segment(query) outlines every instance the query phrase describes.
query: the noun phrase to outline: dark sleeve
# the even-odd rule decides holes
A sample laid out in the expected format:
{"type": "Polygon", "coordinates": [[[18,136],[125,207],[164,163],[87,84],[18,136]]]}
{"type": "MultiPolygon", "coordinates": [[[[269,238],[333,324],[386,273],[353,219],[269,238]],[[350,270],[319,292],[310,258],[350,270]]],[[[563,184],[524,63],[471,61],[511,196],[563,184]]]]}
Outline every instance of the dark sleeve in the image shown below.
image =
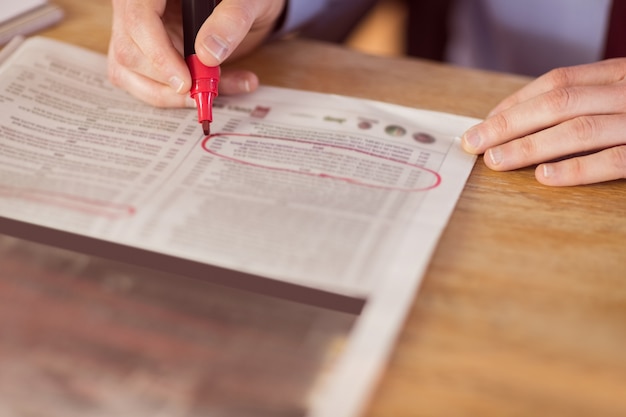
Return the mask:
{"type": "Polygon", "coordinates": [[[363,16],[377,0],[288,0],[286,7],[283,23],[277,32],[278,36],[289,33],[296,33],[300,36],[315,39],[338,42],[342,42],[349,33],[363,16]]]}

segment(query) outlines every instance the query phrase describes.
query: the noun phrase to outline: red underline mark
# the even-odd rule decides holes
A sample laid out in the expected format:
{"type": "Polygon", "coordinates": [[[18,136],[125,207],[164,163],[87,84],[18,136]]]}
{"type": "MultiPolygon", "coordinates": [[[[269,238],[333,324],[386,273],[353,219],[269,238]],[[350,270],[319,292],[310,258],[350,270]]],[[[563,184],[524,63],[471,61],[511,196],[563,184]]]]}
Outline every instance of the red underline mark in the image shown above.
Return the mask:
{"type": "Polygon", "coordinates": [[[63,208],[98,216],[114,219],[135,215],[136,209],[130,205],[113,203],[104,201],[86,198],[74,195],[48,191],[44,190],[28,189],[3,186],[0,186],[0,195],[5,197],[35,202],[63,208]]]}

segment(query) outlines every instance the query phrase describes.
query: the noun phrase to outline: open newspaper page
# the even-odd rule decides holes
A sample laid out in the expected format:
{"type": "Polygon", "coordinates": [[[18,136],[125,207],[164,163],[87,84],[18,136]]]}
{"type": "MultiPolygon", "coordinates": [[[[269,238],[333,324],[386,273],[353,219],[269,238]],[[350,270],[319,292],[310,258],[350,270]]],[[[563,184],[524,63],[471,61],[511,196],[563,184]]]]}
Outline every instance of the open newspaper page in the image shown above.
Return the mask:
{"type": "Polygon", "coordinates": [[[461,151],[458,136],[476,120],[447,114],[424,111],[378,102],[263,86],[255,94],[217,98],[211,136],[205,137],[197,122],[195,109],[156,109],[141,103],[107,83],[105,56],[38,37],[25,42],[0,68],[0,216],[309,287],[365,299],[367,304],[353,336],[352,359],[344,362],[343,376],[365,373],[332,392],[345,409],[334,416],[354,413],[388,351],[437,242],[476,158],[461,151]],[[376,336],[381,320],[389,325],[376,336]],[[366,354],[368,366],[357,365],[366,354]]]}

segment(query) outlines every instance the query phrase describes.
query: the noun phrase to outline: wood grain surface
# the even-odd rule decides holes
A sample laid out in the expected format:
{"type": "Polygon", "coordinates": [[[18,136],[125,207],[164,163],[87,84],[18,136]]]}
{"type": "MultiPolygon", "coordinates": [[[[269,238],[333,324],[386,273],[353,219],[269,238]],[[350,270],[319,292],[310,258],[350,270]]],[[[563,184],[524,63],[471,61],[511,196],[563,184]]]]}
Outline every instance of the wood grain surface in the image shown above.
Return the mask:
{"type": "MultiPolygon", "coordinates": [[[[366,417],[441,416],[625,416],[626,408],[626,184],[624,180],[589,186],[550,189],[535,182],[532,167],[502,174],[488,170],[480,157],[438,246],[387,369],[367,409],[366,417]]],[[[133,270],[110,282],[88,269],[105,261],[11,241],[1,258],[0,303],[2,330],[1,365],[28,364],[16,371],[27,381],[44,384],[51,407],[66,407],[76,415],[95,398],[111,396],[112,401],[136,401],[136,392],[145,394],[139,407],[155,407],[155,415],[192,415],[209,407],[214,376],[241,378],[236,366],[216,360],[217,372],[200,370],[209,357],[220,357],[209,334],[202,333],[214,324],[206,309],[217,303],[234,315],[237,302],[251,298],[258,309],[252,316],[271,314],[264,311],[298,311],[298,327],[285,322],[267,335],[272,350],[284,342],[288,354],[278,374],[247,385],[250,401],[270,398],[280,392],[283,397],[301,398],[302,391],[328,359],[321,357],[349,331],[353,318],[233,292],[232,296],[211,296],[232,291],[163,276],[153,279],[133,270]],[[291,350],[302,337],[301,323],[309,323],[311,331],[319,336],[313,349],[291,350]],[[59,262],[78,272],[52,267],[45,262],[59,262]],[[83,380],[98,381],[92,393],[89,384],[74,385],[83,380]],[[47,368],[46,376],[22,375],[47,368]],[[24,245],[29,249],[17,257],[13,251],[24,245]],[[127,287],[142,289],[129,299],[127,287]],[[47,260],[37,265],[32,250],[47,260]]],[[[273,43],[226,68],[247,68],[256,71],[265,84],[375,99],[410,106],[483,117],[493,105],[529,80],[523,77],[462,69],[418,60],[367,56],[338,46],[291,38],[273,43]]],[[[105,53],[110,32],[110,4],[104,0],[54,0],[67,11],[65,22],[43,34],[105,53]]],[[[0,374],[0,392],[12,392],[28,408],[30,388],[14,384],[0,374]]],[[[264,407],[266,415],[298,415],[298,400],[282,402],[279,408],[264,407]]],[[[257,344],[239,335],[244,340],[231,340],[227,349],[249,349],[257,344]]],[[[124,265],[107,264],[108,274],[126,270],[124,265]]],[[[258,323],[248,326],[254,332],[269,331],[258,323]]]]}

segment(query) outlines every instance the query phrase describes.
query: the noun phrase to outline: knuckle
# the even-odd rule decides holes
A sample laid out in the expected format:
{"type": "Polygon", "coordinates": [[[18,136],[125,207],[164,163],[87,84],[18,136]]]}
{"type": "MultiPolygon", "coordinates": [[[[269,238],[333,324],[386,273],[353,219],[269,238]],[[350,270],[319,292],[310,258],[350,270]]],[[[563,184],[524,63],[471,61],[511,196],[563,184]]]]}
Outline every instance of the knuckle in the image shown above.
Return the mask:
{"type": "Polygon", "coordinates": [[[157,50],[153,51],[149,58],[152,67],[156,69],[157,69],[157,71],[165,67],[168,61],[166,54],[162,53],[160,50],[157,50]]]}
{"type": "Polygon", "coordinates": [[[593,148],[593,143],[598,133],[602,131],[602,127],[598,125],[601,123],[597,117],[589,116],[581,116],[572,120],[571,123],[572,137],[583,147],[579,150],[589,150],[593,148]]]}
{"type": "Polygon", "coordinates": [[[525,160],[532,159],[537,153],[538,149],[538,145],[536,141],[533,136],[527,136],[519,139],[519,151],[522,156],[525,160]]]}
{"type": "Polygon", "coordinates": [[[119,40],[111,43],[110,52],[110,58],[116,63],[124,67],[133,68],[135,64],[135,53],[132,42],[125,42],[119,40]]]}
{"type": "Polygon", "coordinates": [[[508,131],[510,125],[508,120],[503,113],[498,113],[490,118],[489,119],[489,124],[487,125],[489,129],[494,136],[500,136],[504,134],[508,131]]]}
{"type": "Polygon", "coordinates": [[[547,111],[553,113],[562,114],[568,109],[575,107],[577,99],[573,89],[561,87],[559,87],[550,91],[546,96],[546,101],[547,111]]]}
{"type": "Polygon", "coordinates": [[[573,158],[568,161],[569,169],[569,174],[576,182],[580,182],[584,175],[584,165],[581,158],[573,158]]]}
{"type": "Polygon", "coordinates": [[[545,76],[548,83],[552,88],[562,88],[568,86],[572,84],[573,74],[573,69],[569,67],[561,67],[549,71],[545,76]]]}
{"type": "Polygon", "coordinates": [[[622,178],[626,178],[626,145],[621,145],[623,146],[618,146],[608,149],[609,155],[609,163],[617,172],[621,173],[622,178]]]}
{"type": "Polygon", "coordinates": [[[618,96],[618,103],[620,103],[619,107],[619,111],[626,112],[626,83],[621,83],[616,86],[616,87],[614,91],[618,96]]]}

